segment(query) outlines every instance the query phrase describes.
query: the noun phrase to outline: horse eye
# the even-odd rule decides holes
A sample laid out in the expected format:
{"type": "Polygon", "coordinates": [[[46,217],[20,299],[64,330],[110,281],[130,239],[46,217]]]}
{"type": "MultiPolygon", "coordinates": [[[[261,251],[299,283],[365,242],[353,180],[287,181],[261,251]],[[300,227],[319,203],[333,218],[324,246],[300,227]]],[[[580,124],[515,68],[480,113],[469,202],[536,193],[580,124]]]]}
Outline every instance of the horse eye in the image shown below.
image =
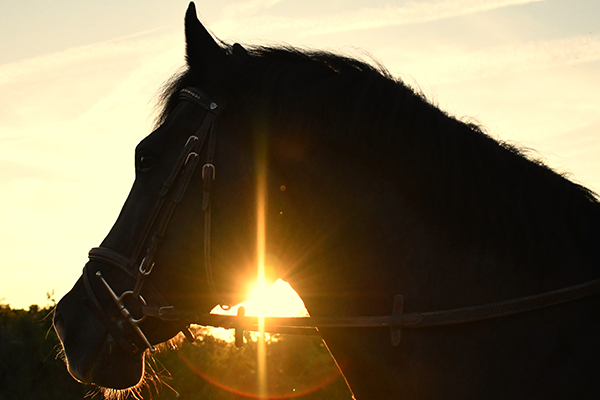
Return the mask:
{"type": "Polygon", "coordinates": [[[147,172],[152,169],[155,163],[155,158],[152,156],[141,156],[138,163],[138,170],[142,172],[147,172]]]}

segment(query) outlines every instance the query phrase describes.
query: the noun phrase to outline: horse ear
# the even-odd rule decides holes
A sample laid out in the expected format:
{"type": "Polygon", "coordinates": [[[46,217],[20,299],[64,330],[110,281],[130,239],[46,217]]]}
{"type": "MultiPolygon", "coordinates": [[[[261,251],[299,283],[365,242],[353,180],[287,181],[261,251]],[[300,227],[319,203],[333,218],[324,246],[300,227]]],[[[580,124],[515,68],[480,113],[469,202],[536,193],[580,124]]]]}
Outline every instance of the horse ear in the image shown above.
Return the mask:
{"type": "Polygon", "coordinates": [[[225,52],[201,23],[197,17],[196,12],[195,4],[190,2],[185,18],[186,54],[186,58],[188,66],[201,72],[211,72],[224,64],[226,56],[225,52]]]}

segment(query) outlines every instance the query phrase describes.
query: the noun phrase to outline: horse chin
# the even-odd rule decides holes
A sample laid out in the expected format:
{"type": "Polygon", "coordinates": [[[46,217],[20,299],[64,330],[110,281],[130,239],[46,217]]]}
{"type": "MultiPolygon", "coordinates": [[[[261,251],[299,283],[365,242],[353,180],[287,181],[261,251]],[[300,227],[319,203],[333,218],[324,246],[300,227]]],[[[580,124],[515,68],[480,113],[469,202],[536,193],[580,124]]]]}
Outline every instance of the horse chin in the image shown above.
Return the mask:
{"type": "Polygon", "coordinates": [[[90,384],[104,388],[115,389],[126,389],[137,386],[141,382],[144,375],[144,354],[131,355],[124,352],[120,349],[115,347],[113,342],[105,342],[95,359],[84,362],[73,359],[68,356],[66,357],[68,370],[73,378],[83,383],[90,384]]]}
{"type": "Polygon", "coordinates": [[[130,356],[122,357],[123,352],[118,352],[122,354],[118,355],[107,353],[103,353],[99,358],[93,367],[91,373],[91,379],[93,384],[104,388],[119,389],[126,389],[137,386],[141,382],[144,375],[144,355],[130,356]]]}

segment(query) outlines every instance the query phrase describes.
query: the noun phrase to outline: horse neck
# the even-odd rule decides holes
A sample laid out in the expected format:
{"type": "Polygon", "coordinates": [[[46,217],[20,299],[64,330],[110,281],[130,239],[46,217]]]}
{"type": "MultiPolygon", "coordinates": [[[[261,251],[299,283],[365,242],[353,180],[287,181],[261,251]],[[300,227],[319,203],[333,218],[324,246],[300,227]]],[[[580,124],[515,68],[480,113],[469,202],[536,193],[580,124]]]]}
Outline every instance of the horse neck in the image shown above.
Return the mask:
{"type": "MultiPolygon", "coordinates": [[[[296,167],[297,199],[302,206],[299,226],[304,226],[305,237],[297,258],[293,276],[288,278],[310,308],[324,314],[346,313],[372,315],[390,313],[393,296],[403,294],[411,307],[426,310],[469,306],[514,298],[558,288],[596,278],[597,254],[590,242],[580,240],[598,226],[598,204],[577,193],[566,193],[565,198],[575,198],[548,207],[542,194],[528,198],[524,193],[516,202],[510,199],[516,193],[506,175],[494,190],[503,199],[487,198],[483,191],[488,189],[457,180],[455,191],[463,192],[453,198],[435,190],[448,190],[448,168],[462,172],[452,164],[463,162],[460,154],[444,154],[445,163],[434,164],[430,154],[425,173],[411,175],[408,171],[423,170],[423,165],[407,165],[424,161],[416,154],[406,157],[405,170],[399,170],[374,156],[336,146],[331,152],[322,149],[309,157],[310,163],[296,167]],[[463,196],[471,196],[481,202],[481,213],[474,219],[467,204],[448,204],[463,196]],[[524,222],[517,219],[537,208],[545,209],[524,222]],[[456,215],[442,215],[439,210],[450,210],[456,215]],[[549,225],[557,229],[552,235],[546,231],[549,225]]],[[[529,192],[562,193],[578,190],[563,178],[539,166],[533,166],[537,169],[527,184],[535,186],[529,192]]],[[[524,171],[528,170],[530,162],[518,157],[494,143],[493,151],[517,164],[525,163],[524,171]]],[[[433,153],[444,153],[443,149],[431,149],[433,153]]]]}

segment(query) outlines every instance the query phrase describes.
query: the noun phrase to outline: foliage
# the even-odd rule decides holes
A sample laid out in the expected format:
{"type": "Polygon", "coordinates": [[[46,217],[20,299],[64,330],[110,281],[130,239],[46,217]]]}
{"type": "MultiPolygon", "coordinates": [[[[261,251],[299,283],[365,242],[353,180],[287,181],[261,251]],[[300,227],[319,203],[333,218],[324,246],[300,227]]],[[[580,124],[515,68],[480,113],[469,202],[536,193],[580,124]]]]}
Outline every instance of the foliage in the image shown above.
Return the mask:
{"type": "MultiPolygon", "coordinates": [[[[234,345],[211,336],[206,329],[196,328],[197,340],[193,343],[173,341],[147,362],[147,369],[162,379],[148,380],[135,396],[147,399],[169,400],[174,399],[211,399],[236,400],[258,398],[257,342],[246,333],[246,345],[238,350],[234,345]]],[[[80,384],[70,377],[62,360],[58,357],[60,346],[55,332],[51,327],[52,307],[40,308],[32,305],[29,310],[14,310],[4,304],[0,308],[0,400],[25,399],[58,399],[62,400],[90,398],[101,399],[99,392],[92,386],[80,384]]],[[[327,350],[318,337],[289,336],[274,335],[265,344],[266,355],[267,398],[293,398],[303,400],[350,399],[351,395],[327,350]]]]}
{"type": "Polygon", "coordinates": [[[34,305],[27,310],[14,310],[5,305],[0,305],[0,400],[35,399],[43,400],[58,399],[82,399],[91,389],[78,384],[68,373],[63,362],[57,357],[58,339],[55,332],[51,327],[51,314],[53,308],[47,307],[41,309],[34,305]]]}
{"type": "MultiPolygon", "coordinates": [[[[161,399],[180,399],[205,398],[231,400],[238,399],[259,398],[259,374],[257,356],[258,342],[251,339],[250,335],[246,333],[246,345],[241,349],[235,348],[234,343],[224,342],[202,331],[198,339],[192,344],[185,342],[175,351],[168,349],[155,357],[157,365],[162,365],[170,372],[173,379],[165,381],[175,390],[169,393],[161,391],[161,399]]],[[[296,398],[304,400],[337,399],[350,399],[351,395],[333,360],[320,339],[316,337],[294,336],[273,336],[266,344],[267,398],[296,398]]]]}

